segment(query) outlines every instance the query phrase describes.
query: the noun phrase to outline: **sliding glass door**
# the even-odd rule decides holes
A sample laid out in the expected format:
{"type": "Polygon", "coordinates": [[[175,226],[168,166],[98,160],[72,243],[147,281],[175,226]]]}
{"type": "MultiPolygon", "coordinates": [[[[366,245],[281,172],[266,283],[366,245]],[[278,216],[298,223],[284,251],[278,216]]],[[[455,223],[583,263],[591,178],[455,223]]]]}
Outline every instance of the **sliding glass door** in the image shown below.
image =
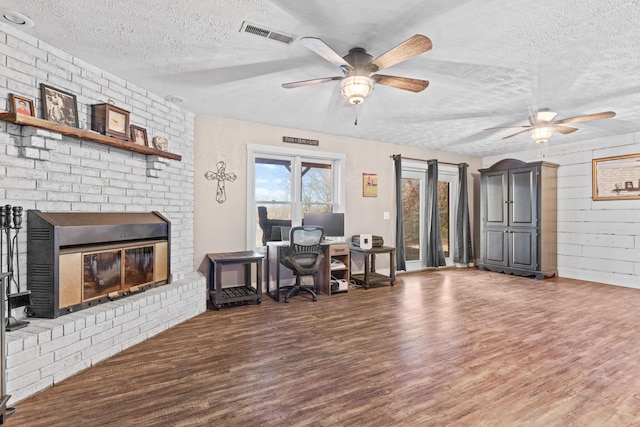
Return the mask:
{"type": "MultiPolygon", "coordinates": [[[[407,271],[415,271],[425,268],[424,256],[426,252],[425,207],[426,182],[426,164],[411,164],[403,167],[402,176],[403,222],[405,237],[405,251],[407,271]]],[[[445,259],[447,265],[453,265],[452,241],[454,241],[453,230],[455,206],[455,201],[452,195],[456,194],[457,182],[457,168],[447,165],[439,165],[438,190],[440,221],[440,228],[445,259]]]]}

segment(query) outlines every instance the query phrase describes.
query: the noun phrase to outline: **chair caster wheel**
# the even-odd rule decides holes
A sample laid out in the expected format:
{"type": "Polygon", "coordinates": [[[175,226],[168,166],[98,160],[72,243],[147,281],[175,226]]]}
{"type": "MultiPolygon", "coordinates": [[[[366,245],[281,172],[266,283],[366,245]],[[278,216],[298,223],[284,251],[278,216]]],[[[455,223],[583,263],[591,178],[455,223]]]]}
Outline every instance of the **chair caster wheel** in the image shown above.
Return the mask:
{"type": "Polygon", "coordinates": [[[262,298],[258,298],[256,301],[257,304],[260,305],[262,301],[262,298]]]}

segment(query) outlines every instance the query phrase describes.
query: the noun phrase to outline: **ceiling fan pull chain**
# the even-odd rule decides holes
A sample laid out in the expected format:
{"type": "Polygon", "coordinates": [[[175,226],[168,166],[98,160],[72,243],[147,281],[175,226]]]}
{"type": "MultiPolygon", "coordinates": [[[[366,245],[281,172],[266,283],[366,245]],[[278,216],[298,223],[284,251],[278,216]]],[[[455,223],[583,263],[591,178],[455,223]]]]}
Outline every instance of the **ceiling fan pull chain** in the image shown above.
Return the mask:
{"type": "Polygon", "coordinates": [[[354,126],[357,126],[358,124],[358,116],[359,104],[356,104],[355,109],[355,119],[354,126]]]}

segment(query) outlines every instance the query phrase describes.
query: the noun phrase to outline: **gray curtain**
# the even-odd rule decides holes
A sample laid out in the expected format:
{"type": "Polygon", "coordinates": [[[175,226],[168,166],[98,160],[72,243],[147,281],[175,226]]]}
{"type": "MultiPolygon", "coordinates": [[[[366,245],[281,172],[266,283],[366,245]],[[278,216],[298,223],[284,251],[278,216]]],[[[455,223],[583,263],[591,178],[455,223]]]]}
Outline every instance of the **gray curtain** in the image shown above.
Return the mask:
{"type": "Polygon", "coordinates": [[[470,225],[468,200],[467,179],[467,169],[468,165],[465,163],[458,164],[459,174],[459,188],[457,206],[455,228],[454,262],[463,264],[467,264],[471,263],[473,259],[472,244],[470,225]]]}
{"type": "Polygon", "coordinates": [[[426,267],[437,267],[446,265],[441,236],[439,212],[438,193],[438,164],[437,160],[428,160],[426,197],[425,218],[426,222],[425,226],[426,232],[426,267]]]}
{"type": "Polygon", "coordinates": [[[396,271],[406,271],[405,244],[403,222],[402,190],[402,168],[401,155],[392,155],[394,161],[396,182],[396,263],[396,271]]]}

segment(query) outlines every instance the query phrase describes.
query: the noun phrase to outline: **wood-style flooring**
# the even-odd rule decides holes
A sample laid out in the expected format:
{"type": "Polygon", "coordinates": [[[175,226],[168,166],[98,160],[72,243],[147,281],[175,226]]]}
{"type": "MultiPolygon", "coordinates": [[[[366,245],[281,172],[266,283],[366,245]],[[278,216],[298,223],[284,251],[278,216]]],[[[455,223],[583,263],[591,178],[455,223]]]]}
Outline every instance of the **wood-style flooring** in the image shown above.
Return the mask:
{"type": "Polygon", "coordinates": [[[5,422],[11,426],[367,426],[640,426],[640,290],[558,278],[543,281],[469,269],[452,269],[399,275],[395,286],[377,286],[332,296],[320,295],[315,304],[306,296],[294,297],[289,304],[277,303],[266,297],[261,305],[249,305],[208,311],[15,405],[18,411],[5,422]]]}

